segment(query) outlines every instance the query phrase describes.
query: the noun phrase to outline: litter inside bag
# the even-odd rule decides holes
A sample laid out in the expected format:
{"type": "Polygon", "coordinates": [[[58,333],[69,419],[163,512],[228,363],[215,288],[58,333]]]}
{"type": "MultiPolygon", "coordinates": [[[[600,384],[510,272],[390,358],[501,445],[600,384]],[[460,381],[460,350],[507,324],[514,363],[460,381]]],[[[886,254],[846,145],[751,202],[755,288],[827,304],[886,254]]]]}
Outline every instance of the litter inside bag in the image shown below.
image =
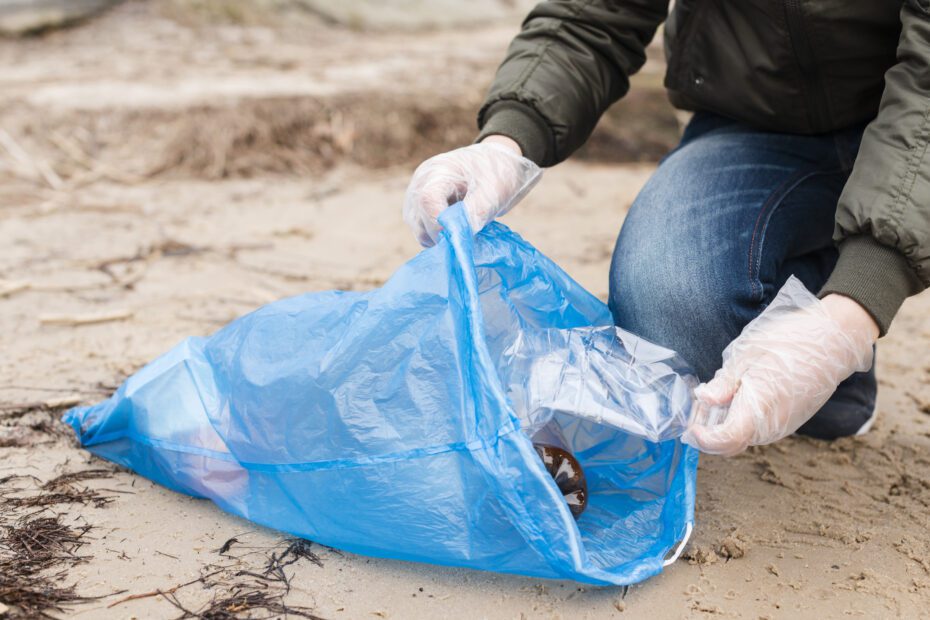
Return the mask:
{"type": "Polygon", "coordinates": [[[684,362],[670,350],[660,347],[613,326],[564,329],[525,329],[517,331],[513,342],[500,356],[498,368],[510,402],[524,432],[533,438],[559,413],[577,417],[624,431],[655,442],[679,438],[687,428],[692,410],[692,393],[698,382],[684,362]]]}
{"type": "Polygon", "coordinates": [[[692,528],[697,452],[676,439],[686,421],[693,379],[675,354],[614,328],[607,307],[504,225],[494,223],[473,237],[460,204],[442,214],[443,239],[402,266],[382,288],[368,292],[314,292],[270,304],[234,321],[208,338],[189,338],[133,375],[106,402],[71,410],[64,416],[87,449],[175,490],[210,499],[225,510],[270,527],[348,551],[375,556],[602,584],[631,584],[655,574],[676,557],[692,528]],[[580,462],[587,483],[587,507],[577,521],[528,437],[552,437],[580,462]]]}

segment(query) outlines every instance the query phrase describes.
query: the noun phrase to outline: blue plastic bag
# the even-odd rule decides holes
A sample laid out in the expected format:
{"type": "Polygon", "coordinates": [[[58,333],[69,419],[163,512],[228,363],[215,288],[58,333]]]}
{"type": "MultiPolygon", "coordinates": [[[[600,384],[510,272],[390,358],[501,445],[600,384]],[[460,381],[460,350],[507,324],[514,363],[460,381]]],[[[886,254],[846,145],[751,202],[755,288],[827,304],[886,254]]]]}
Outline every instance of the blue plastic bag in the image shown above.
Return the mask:
{"type": "Polygon", "coordinates": [[[589,507],[577,522],[519,426],[496,367],[520,330],[577,328],[612,325],[609,309],[508,228],[495,222],[474,237],[459,204],[442,214],[443,240],[409,260],[380,290],[310,293],[270,304],[234,321],[208,338],[189,338],[133,375],[106,402],[69,411],[65,417],[87,449],[177,491],[210,499],[225,510],[261,524],[351,552],[375,556],[601,584],[632,584],[655,574],[680,551],[692,528],[697,453],[676,439],[656,443],[581,418],[555,413],[552,421],[585,470],[589,489],[589,507]]]}

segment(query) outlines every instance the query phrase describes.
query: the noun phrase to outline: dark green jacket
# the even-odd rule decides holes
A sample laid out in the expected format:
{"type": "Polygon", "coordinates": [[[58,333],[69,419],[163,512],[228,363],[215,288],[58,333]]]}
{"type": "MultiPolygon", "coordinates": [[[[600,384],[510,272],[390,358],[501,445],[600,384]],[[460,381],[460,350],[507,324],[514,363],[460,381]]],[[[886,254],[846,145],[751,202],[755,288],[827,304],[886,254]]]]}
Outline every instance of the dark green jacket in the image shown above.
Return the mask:
{"type": "Polygon", "coordinates": [[[856,163],[837,207],[835,238],[840,248],[840,261],[821,293],[837,292],[859,301],[878,321],[883,335],[904,299],[930,285],[930,0],[707,0],[677,0],[672,16],[668,16],[668,0],[550,0],[535,7],[512,43],[478,117],[482,136],[499,133],[514,138],[529,158],[546,167],[562,161],[585,142],[604,110],[628,91],[630,77],[645,62],[645,48],[666,17],[665,40],[668,65],[665,83],[673,104],[684,109],[710,111],[774,131],[808,134],[827,132],[869,121],[856,163]]]}

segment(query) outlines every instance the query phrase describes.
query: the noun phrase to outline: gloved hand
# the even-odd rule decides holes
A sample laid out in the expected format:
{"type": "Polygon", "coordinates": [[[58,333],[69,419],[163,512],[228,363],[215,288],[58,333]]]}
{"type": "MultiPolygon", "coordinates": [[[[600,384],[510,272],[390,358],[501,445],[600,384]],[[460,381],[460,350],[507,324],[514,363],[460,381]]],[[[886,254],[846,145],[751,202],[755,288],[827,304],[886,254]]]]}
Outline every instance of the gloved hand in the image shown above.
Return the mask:
{"type": "Polygon", "coordinates": [[[774,300],[723,352],[723,365],[711,381],[698,387],[691,423],[682,440],[704,452],[728,456],[741,452],[749,446],[771,443],[792,434],[825,404],[840,382],[856,371],[867,371],[872,363],[874,343],[878,336],[878,327],[864,309],[851,299],[833,294],[820,301],[793,276],[784,286],[774,300]]]}
{"type": "Polygon", "coordinates": [[[491,136],[481,143],[468,146],[435,156],[421,163],[414,173],[406,193],[402,216],[423,246],[432,246],[438,238],[441,228],[437,220],[440,213],[450,205],[463,200],[471,229],[476,233],[491,221],[507,212],[524,197],[540,178],[541,170],[536,164],[519,154],[519,148],[511,139],[493,140],[491,136]],[[509,142],[511,147],[502,145],[509,142]]]}

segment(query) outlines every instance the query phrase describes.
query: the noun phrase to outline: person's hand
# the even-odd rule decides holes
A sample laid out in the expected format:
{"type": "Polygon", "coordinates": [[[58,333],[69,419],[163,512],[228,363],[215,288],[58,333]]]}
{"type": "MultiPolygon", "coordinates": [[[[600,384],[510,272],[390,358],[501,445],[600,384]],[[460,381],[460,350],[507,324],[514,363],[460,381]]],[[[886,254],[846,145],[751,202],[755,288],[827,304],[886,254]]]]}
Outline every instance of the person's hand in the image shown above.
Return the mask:
{"type": "Polygon", "coordinates": [[[437,220],[439,214],[449,206],[463,200],[470,227],[476,234],[491,221],[507,212],[524,197],[540,178],[541,170],[536,164],[522,156],[520,148],[515,141],[504,136],[489,136],[480,143],[461,148],[435,156],[421,163],[414,173],[406,192],[402,216],[423,246],[431,246],[437,241],[441,227],[437,220]]]}
{"type": "Polygon", "coordinates": [[[722,367],[711,381],[698,387],[691,425],[682,440],[704,452],[728,456],[741,452],[749,446],[771,443],[792,434],[818,411],[834,392],[838,384],[854,372],[869,370],[873,356],[873,346],[879,335],[878,327],[870,315],[855,301],[839,295],[828,295],[821,302],[797,280],[791,277],[775,299],[724,351],[722,367]]]}

